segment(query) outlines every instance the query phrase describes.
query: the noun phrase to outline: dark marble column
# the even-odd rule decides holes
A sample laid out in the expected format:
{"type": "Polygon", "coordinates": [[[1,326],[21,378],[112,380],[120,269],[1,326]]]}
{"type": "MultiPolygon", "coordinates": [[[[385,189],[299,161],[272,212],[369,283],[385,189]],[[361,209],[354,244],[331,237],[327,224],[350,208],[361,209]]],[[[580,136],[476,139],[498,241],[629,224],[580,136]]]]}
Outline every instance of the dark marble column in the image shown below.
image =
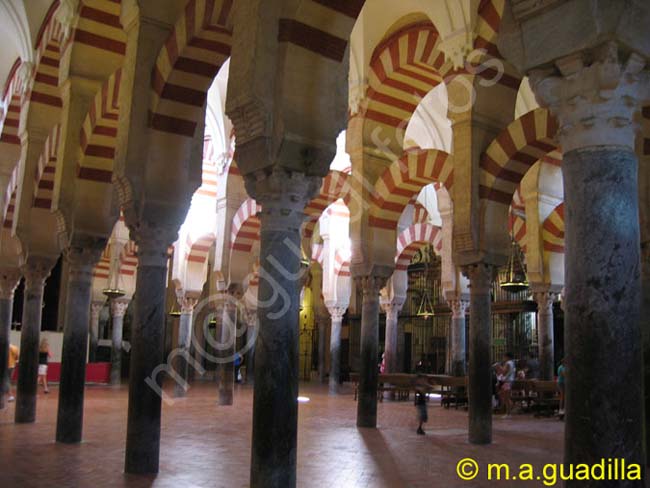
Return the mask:
{"type": "Polygon", "coordinates": [[[123,329],[124,317],[129,306],[130,300],[123,298],[114,298],[110,302],[112,320],[111,349],[111,372],[110,379],[111,385],[116,386],[121,385],[122,375],[123,339],[123,329]]]}
{"type": "Polygon", "coordinates": [[[327,320],[326,316],[316,315],[316,319],[318,330],[318,365],[319,383],[325,383],[327,374],[326,367],[327,329],[326,320],[327,320]]]}
{"type": "Polygon", "coordinates": [[[251,488],[292,488],[296,486],[299,355],[299,308],[301,284],[304,272],[301,268],[300,230],[304,217],[304,207],[320,188],[321,178],[276,170],[269,175],[252,175],[246,179],[247,190],[263,208],[260,215],[261,225],[260,262],[258,304],[259,331],[255,351],[255,369],[251,477],[251,488]]]}
{"type": "Polygon", "coordinates": [[[90,326],[89,330],[90,334],[89,358],[89,362],[95,362],[96,358],[99,338],[99,321],[101,309],[103,308],[104,303],[102,302],[93,301],[91,304],[90,315],[90,326]]]}
{"type": "Polygon", "coordinates": [[[198,302],[198,298],[185,294],[176,295],[182,311],[179,320],[178,347],[181,353],[178,357],[179,372],[181,381],[176,381],[174,388],[174,396],[177,398],[185,397],[188,388],[190,357],[190,349],[194,308],[198,302]]]}
{"type": "Polygon", "coordinates": [[[177,237],[177,228],[148,225],[141,222],[131,233],[138,247],[138,262],[133,320],[130,340],[131,350],[127,431],[125,462],[125,472],[138,474],[157,473],[159,468],[160,431],[162,388],[163,375],[159,367],[163,365],[163,332],[165,316],[165,301],[167,277],[168,248],[177,237]]]}
{"type": "Polygon", "coordinates": [[[72,246],[66,250],[65,255],[69,275],[66,293],[66,309],[63,338],[61,373],[59,391],[56,436],[56,441],[63,443],[78,443],[82,440],[84,394],[86,365],[88,350],[88,333],[91,298],[92,270],[99,259],[106,242],[105,238],[84,240],[83,245],[72,246]]]}
{"type": "Polygon", "coordinates": [[[460,377],[465,376],[467,371],[466,358],[466,312],[469,305],[468,301],[460,298],[456,298],[448,301],[452,314],[450,328],[450,350],[451,366],[450,371],[451,375],[460,377]]]}
{"type": "Polygon", "coordinates": [[[21,331],[20,356],[15,413],[15,423],[30,423],[35,421],[36,413],[36,404],[39,346],[43,299],[43,293],[45,280],[49,275],[55,263],[53,259],[33,256],[28,258],[26,264],[21,268],[25,279],[25,285],[23,301],[23,309],[21,331]]]}
{"type": "Polygon", "coordinates": [[[336,395],[339,391],[339,380],[341,372],[341,340],[342,320],[347,308],[343,306],[332,306],[328,307],[331,318],[330,345],[330,362],[329,385],[329,394],[336,395]]]}
{"type": "Polygon", "coordinates": [[[10,384],[8,365],[10,338],[14,292],[20,281],[22,274],[18,267],[2,267],[0,270],[0,383],[0,409],[5,408],[5,386],[10,384]]]}
{"type": "Polygon", "coordinates": [[[492,440],[492,391],[491,368],[491,289],[493,274],[492,266],[482,263],[466,266],[463,271],[470,281],[470,323],[468,383],[469,413],[469,442],[473,444],[490,444],[492,440]]]}
{"type": "Polygon", "coordinates": [[[377,398],[378,376],[378,325],[380,305],[379,292],[386,284],[389,275],[379,274],[369,274],[371,275],[356,278],[356,283],[363,293],[361,331],[360,371],[358,390],[357,417],[357,427],[364,427],[375,428],[377,421],[377,398]]]}
{"type": "Polygon", "coordinates": [[[233,400],[235,377],[234,357],[236,352],[237,332],[237,298],[232,294],[224,293],[223,315],[220,340],[221,353],[220,376],[218,395],[218,405],[233,405],[233,400]]]}
{"type": "MultiPolygon", "coordinates": [[[[644,373],[645,415],[646,466],[650,466],[650,320],[641,320],[644,346],[644,373]]],[[[642,296],[641,317],[650,317],[650,241],[642,244],[641,250],[642,260],[642,296]]]]}
{"type": "Polygon", "coordinates": [[[394,300],[381,305],[386,315],[385,340],[385,345],[384,358],[387,373],[397,373],[398,371],[397,349],[398,335],[398,316],[403,307],[404,301],[396,301],[394,300]]]}
{"type": "MultiPolygon", "coordinates": [[[[567,370],[566,397],[565,464],[595,463],[608,458],[624,458],[627,464],[637,463],[645,466],[643,428],[643,359],[640,314],[641,297],[638,192],[638,163],[635,151],[635,117],[642,100],[650,96],[650,83],[647,73],[641,73],[645,62],[640,56],[614,42],[609,42],[585,56],[574,55],[556,62],[557,72],[537,73],[531,80],[531,86],[541,104],[548,106],[559,122],[559,141],[563,151],[562,167],[565,201],[565,342],[567,370]]],[[[617,482],[620,487],[645,486],[642,481],[617,482]]],[[[566,482],[566,487],[597,486],[575,480],[566,482]]]]}
{"type": "Polygon", "coordinates": [[[249,346],[245,356],[246,372],[246,382],[252,384],[254,383],[255,360],[255,350],[256,336],[258,332],[258,315],[256,310],[250,310],[246,309],[246,322],[247,324],[246,341],[249,346]]]}
{"type": "Polygon", "coordinates": [[[539,353],[538,351],[540,370],[540,379],[545,380],[553,380],[555,376],[555,370],[553,316],[553,304],[557,296],[556,293],[549,291],[535,291],[533,295],[538,307],[537,319],[538,341],[539,353]]]}

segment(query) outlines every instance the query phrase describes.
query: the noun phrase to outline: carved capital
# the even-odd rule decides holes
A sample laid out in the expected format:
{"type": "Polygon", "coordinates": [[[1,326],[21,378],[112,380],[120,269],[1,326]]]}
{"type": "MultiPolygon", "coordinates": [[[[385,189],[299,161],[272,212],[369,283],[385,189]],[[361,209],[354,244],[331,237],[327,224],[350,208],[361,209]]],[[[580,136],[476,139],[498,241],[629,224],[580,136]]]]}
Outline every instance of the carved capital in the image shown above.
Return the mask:
{"type": "Polygon", "coordinates": [[[380,305],[382,309],[386,314],[388,319],[392,318],[397,319],[399,312],[401,312],[405,302],[405,297],[401,297],[399,298],[395,298],[389,301],[381,301],[380,305]]]}
{"type": "Polygon", "coordinates": [[[25,279],[25,291],[42,292],[45,281],[49,276],[53,267],[56,263],[56,260],[47,257],[33,256],[34,257],[29,257],[22,267],[22,272],[25,279]]]}
{"type": "Polygon", "coordinates": [[[356,286],[362,290],[364,300],[368,298],[378,299],[379,295],[381,289],[386,286],[388,277],[386,276],[374,274],[365,276],[355,277],[356,286]]]}
{"type": "Polygon", "coordinates": [[[124,317],[130,302],[129,300],[121,299],[112,299],[111,302],[111,312],[114,318],[117,317],[124,317]]]}
{"type": "Polygon", "coordinates": [[[97,264],[107,243],[107,239],[90,238],[69,246],[64,252],[64,256],[68,265],[68,270],[70,281],[91,282],[93,267],[97,264]]]}
{"type": "Polygon", "coordinates": [[[104,301],[94,301],[92,302],[91,303],[91,317],[93,321],[98,320],[99,318],[100,313],[104,305],[104,301]]]}
{"type": "Polygon", "coordinates": [[[605,145],[624,146],[634,150],[636,133],[635,115],[643,99],[648,96],[648,84],[650,80],[647,72],[642,72],[645,62],[640,55],[633,53],[624,61],[620,58],[618,45],[614,42],[609,42],[590,54],[580,53],[556,61],[557,70],[549,71],[533,71],[530,76],[531,87],[541,105],[547,107],[559,122],[558,138],[562,149],[565,153],[572,150],[605,145]]]}
{"type": "Polygon", "coordinates": [[[156,225],[142,220],[130,228],[131,238],[135,241],[137,248],[138,266],[149,266],[166,267],[169,256],[169,247],[178,239],[178,227],[174,225],[156,225]]]}
{"type": "Polygon", "coordinates": [[[332,322],[341,322],[347,310],[347,307],[337,306],[329,306],[331,307],[327,307],[331,318],[332,322]]]}
{"type": "Polygon", "coordinates": [[[465,266],[462,269],[463,274],[470,280],[469,286],[472,294],[478,294],[483,295],[490,294],[492,287],[492,282],[494,278],[495,270],[494,266],[484,263],[478,263],[465,266]]]}
{"type": "Polygon", "coordinates": [[[540,314],[546,314],[548,315],[553,313],[553,303],[558,299],[558,293],[551,291],[533,291],[533,297],[538,306],[538,310],[540,314]]]}
{"type": "Polygon", "coordinates": [[[322,182],[322,177],[310,176],[297,172],[290,172],[276,167],[272,172],[259,171],[245,176],[245,185],[248,193],[262,208],[258,214],[262,225],[262,232],[269,230],[274,231],[299,231],[305,218],[304,209],[309,201],[317,195],[322,182]]]}
{"type": "Polygon", "coordinates": [[[22,273],[20,269],[16,267],[2,267],[0,270],[0,299],[13,300],[15,290],[19,283],[22,276],[22,273]]]}
{"type": "Polygon", "coordinates": [[[468,300],[458,299],[450,299],[448,303],[452,311],[452,319],[464,319],[468,308],[470,304],[468,300]]]}

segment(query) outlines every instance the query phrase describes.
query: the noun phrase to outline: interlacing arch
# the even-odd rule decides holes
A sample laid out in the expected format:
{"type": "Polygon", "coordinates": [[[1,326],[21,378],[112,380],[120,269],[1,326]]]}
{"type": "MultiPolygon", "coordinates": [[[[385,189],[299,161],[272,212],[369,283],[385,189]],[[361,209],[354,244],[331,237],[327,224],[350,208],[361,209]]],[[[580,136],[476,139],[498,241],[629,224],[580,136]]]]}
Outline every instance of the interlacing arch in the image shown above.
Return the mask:
{"type": "Polygon", "coordinates": [[[391,229],[395,228],[404,209],[415,195],[419,194],[422,188],[431,183],[439,182],[449,191],[453,185],[453,163],[448,153],[438,150],[423,150],[417,149],[406,151],[402,157],[386,168],[375,184],[369,220],[369,225],[376,228],[391,229]]]}
{"type": "Polygon", "coordinates": [[[397,249],[395,257],[396,270],[406,270],[416,252],[428,244],[432,244],[435,252],[439,255],[442,251],[442,233],[440,228],[429,223],[415,223],[405,229],[398,235],[397,242],[397,249]]]}
{"type": "Polygon", "coordinates": [[[82,157],[80,158],[77,173],[78,178],[98,182],[110,183],[112,177],[117,138],[119,111],[119,93],[122,71],[119,69],[106,80],[101,89],[96,95],[82,126],[80,137],[82,157]]]}
{"type": "Polygon", "coordinates": [[[405,131],[408,123],[420,102],[429,92],[444,80],[440,71],[445,63],[445,56],[437,47],[439,40],[438,32],[430,21],[410,25],[396,32],[377,46],[371,59],[369,74],[369,87],[367,93],[367,103],[364,113],[364,117],[388,129],[388,134],[393,134],[396,128],[401,127],[405,131]]]}
{"type": "Polygon", "coordinates": [[[414,210],[413,219],[413,223],[425,223],[429,221],[430,217],[429,213],[425,207],[417,201],[413,202],[414,210]]]}
{"type": "Polygon", "coordinates": [[[38,161],[38,166],[36,174],[36,184],[34,187],[34,207],[50,210],[52,206],[52,201],[57,165],[61,132],[61,125],[56,123],[45,142],[43,151],[38,161]]]}
{"type": "Polygon", "coordinates": [[[151,127],[159,131],[187,137],[193,137],[197,125],[204,115],[203,108],[207,92],[220,68],[230,55],[231,42],[230,17],[233,0],[190,0],[186,5],[183,15],[176,24],[174,30],[165,43],[157,59],[152,76],[153,97],[151,115],[151,127]]]}
{"type": "Polygon", "coordinates": [[[307,238],[311,238],[316,224],[323,213],[331,204],[341,198],[346,199],[349,189],[347,182],[349,175],[341,171],[331,170],[324,179],[318,195],[308,203],[304,211],[307,216],[303,229],[303,236],[307,238]]]}
{"type": "Polygon", "coordinates": [[[480,173],[479,194],[481,199],[506,205],[510,205],[512,197],[524,175],[534,163],[550,153],[551,157],[555,159],[561,159],[557,146],[553,140],[558,128],[557,122],[546,109],[538,108],[520,117],[503,130],[487,148],[480,162],[480,173]]]}
{"type": "Polygon", "coordinates": [[[546,219],[543,224],[543,247],[545,253],[553,253],[564,254],[564,203],[560,203],[546,219]]]}
{"type": "Polygon", "coordinates": [[[254,245],[260,238],[260,232],[261,224],[257,213],[262,209],[253,199],[249,198],[244,201],[233,218],[230,243],[231,251],[237,251],[247,253],[251,252],[254,245]]]}

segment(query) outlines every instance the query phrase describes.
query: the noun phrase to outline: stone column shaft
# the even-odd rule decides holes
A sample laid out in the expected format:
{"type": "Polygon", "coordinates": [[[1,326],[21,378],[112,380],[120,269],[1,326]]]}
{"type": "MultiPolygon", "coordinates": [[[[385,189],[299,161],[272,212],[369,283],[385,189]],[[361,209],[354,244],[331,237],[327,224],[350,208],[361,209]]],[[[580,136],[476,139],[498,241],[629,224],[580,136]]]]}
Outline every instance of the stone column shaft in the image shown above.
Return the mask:
{"type": "Polygon", "coordinates": [[[554,340],[553,303],[556,297],[555,293],[547,291],[534,292],[534,298],[538,306],[537,321],[540,374],[540,379],[545,380],[553,380],[555,375],[554,340]]]}
{"type": "Polygon", "coordinates": [[[85,242],[83,247],[71,247],[66,252],[67,267],[69,274],[68,279],[62,353],[62,358],[57,419],[56,441],[64,443],[81,443],[83,424],[83,410],[86,364],[88,349],[88,335],[92,279],[92,269],[99,259],[105,243],[104,239],[91,242],[85,242]]]}
{"type": "Polygon", "coordinates": [[[178,348],[182,351],[178,358],[178,363],[181,382],[176,382],[174,388],[174,396],[178,398],[186,396],[189,378],[190,352],[194,308],[198,300],[194,297],[190,297],[183,294],[177,294],[177,298],[181,309],[181,314],[179,318],[178,348]]]}
{"type": "Polygon", "coordinates": [[[12,316],[14,292],[21,278],[21,271],[17,268],[7,268],[0,268],[0,383],[0,409],[5,407],[5,385],[10,383],[8,367],[8,362],[12,316]]]}
{"type": "Polygon", "coordinates": [[[130,352],[129,397],[125,462],[125,472],[134,474],[157,473],[159,468],[162,375],[156,374],[156,368],[163,364],[163,337],[167,275],[168,248],[177,237],[177,229],[154,227],[143,223],[131,231],[138,246],[138,262],[133,320],[130,340],[131,348],[130,352]]]}
{"type": "Polygon", "coordinates": [[[231,294],[225,294],[225,301],[223,309],[223,315],[220,341],[222,349],[221,354],[222,362],[220,365],[220,377],[218,395],[218,405],[233,405],[233,400],[235,377],[234,357],[236,350],[237,328],[237,311],[236,300],[231,294]]]}
{"type": "Polygon", "coordinates": [[[19,372],[18,377],[15,413],[15,422],[20,423],[30,423],[35,421],[36,413],[36,397],[37,389],[39,345],[42,314],[43,295],[45,280],[49,275],[54,264],[52,260],[45,258],[35,258],[27,259],[27,263],[23,267],[23,273],[25,277],[25,287],[23,301],[23,308],[21,332],[19,372]]]}
{"type": "Polygon", "coordinates": [[[330,307],[328,308],[331,318],[330,345],[330,364],[329,387],[329,394],[336,395],[339,391],[339,380],[341,372],[341,339],[342,321],[347,307],[330,307]]]}
{"type": "Polygon", "coordinates": [[[450,372],[453,376],[457,376],[461,377],[466,375],[466,311],[469,305],[468,301],[461,299],[454,299],[449,301],[450,308],[452,309],[452,315],[450,327],[450,348],[451,368],[450,372]]]}
{"type": "Polygon", "coordinates": [[[95,362],[97,353],[99,337],[99,325],[100,313],[103,306],[103,302],[91,302],[90,319],[90,326],[89,330],[90,334],[90,339],[89,362],[95,362]]]}
{"type": "Polygon", "coordinates": [[[326,323],[324,317],[319,316],[317,320],[318,332],[318,365],[319,383],[325,383],[327,374],[326,367],[326,352],[327,330],[326,323]]]}
{"type": "Polygon", "coordinates": [[[110,381],[112,386],[120,386],[122,377],[121,373],[122,367],[123,345],[123,329],[124,317],[129,305],[129,300],[118,298],[111,300],[112,329],[111,342],[111,370],[110,381]]]}
{"type": "Polygon", "coordinates": [[[362,278],[357,278],[357,286],[363,290],[361,333],[360,374],[358,389],[357,418],[357,426],[375,428],[377,417],[378,358],[378,325],[380,305],[379,291],[385,286],[387,278],[370,275],[362,278]]]}
{"type": "Polygon", "coordinates": [[[490,444],[492,440],[492,394],[491,361],[491,289],[493,269],[490,265],[480,263],[466,267],[464,271],[470,281],[470,320],[468,396],[469,400],[469,442],[475,444],[490,444]]]}

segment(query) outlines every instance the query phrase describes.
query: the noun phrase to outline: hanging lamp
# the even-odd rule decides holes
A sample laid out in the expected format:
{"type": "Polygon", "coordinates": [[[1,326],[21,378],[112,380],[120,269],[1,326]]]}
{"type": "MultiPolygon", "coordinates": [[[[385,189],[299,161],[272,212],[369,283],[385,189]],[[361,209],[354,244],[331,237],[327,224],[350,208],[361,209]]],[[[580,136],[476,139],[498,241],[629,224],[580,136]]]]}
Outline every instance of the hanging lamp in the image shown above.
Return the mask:
{"type": "Polygon", "coordinates": [[[435,313],[428,291],[425,291],[422,296],[418,310],[416,316],[426,319],[433,317],[435,313]]]}
{"type": "Polygon", "coordinates": [[[511,252],[508,261],[505,278],[500,283],[500,288],[510,293],[516,293],[527,290],[529,288],[529,284],[520,251],[513,237],[511,240],[511,252]]]}

